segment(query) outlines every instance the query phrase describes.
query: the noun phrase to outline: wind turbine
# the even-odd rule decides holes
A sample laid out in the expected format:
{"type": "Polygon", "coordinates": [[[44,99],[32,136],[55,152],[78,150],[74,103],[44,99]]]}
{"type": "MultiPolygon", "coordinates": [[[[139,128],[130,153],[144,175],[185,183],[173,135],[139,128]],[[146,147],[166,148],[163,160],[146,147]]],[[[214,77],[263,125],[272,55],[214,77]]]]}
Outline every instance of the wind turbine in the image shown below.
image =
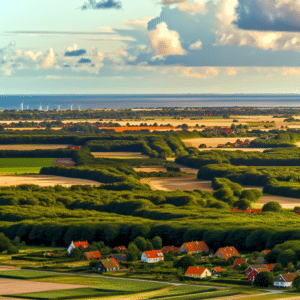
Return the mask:
{"type": "Polygon", "coordinates": [[[57,109],[60,110],[61,105],[55,105],[59,108],[57,109]]]}

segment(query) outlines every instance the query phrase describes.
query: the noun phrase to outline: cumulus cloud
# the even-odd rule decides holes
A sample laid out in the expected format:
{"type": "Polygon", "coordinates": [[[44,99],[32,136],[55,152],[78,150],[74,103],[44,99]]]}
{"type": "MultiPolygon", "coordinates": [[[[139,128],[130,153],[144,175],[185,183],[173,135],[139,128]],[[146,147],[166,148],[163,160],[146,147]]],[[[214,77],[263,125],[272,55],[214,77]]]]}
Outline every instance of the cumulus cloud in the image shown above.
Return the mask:
{"type": "Polygon", "coordinates": [[[169,30],[167,25],[165,22],[161,22],[163,23],[158,24],[154,30],[150,30],[147,35],[147,37],[150,42],[151,46],[154,51],[156,56],[164,56],[181,55],[185,55],[186,51],[182,48],[179,35],[176,31],[170,30],[169,30]]]}
{"type": "Polygon", "coordinates": [[[202,43],[200,40],[190,45],[189,48],[191,50],[200,50],[202,47],[202,43]]]}
{"type": "MultiPolygon", "coordinates": [[[[254,0],[247,0],[248,7],[245,0],[223,0],[220,6],[220,10],[217,16],[219,20],[219,30],[218,28],[219,40],[217,41],[217,45],[237,46],[247,46],[256,47],[265,50],[289,50],[300,51],[300,39],[296,36],[294,32],[275,31],[270,31],[271,27],[264,27],[264,32],[262,27],[258,28],[252,27],[252,29],[242,29],[237,25],[242,24],[242,13],[238,13],[241,9],[241,3],[244,11],[250,12],[254,10],[253,6],[254,0]]],[[[267,7],[277,7],[279,13],[284,9],[281,7],[296,7],[291,5],[292,1],[295,5],[295,1],[285,0],[277,0],[277,6],[274,6],[274,0],[266,0],[258,2],[267,7]]],[[[271,21],[273,19],[274,9],[270,11],[269,17],[271,21]]],[[[253,18],[253,23],[256,23],[253,18]]],[[[257,20],[258,23],[261,22],[257,20]]],[[[267,13],[265,9],[265,13],[267,13]]],[[[279,28],[276,24],[277,28],[279,28]]]]}
{"type": "Polygon", "coordinates": [[[99,2],[98,2],[95,0],[89,0],[89,2],[87,2],[81,6],[82,11],[83,10],[92,9],[96,10],[99,9],[113,9],[111,8],[117,9],[121,9],[122,7],[122,5],[120,1],[112,0],[103,0],[99,2]]]}
{"type": "Polygon", "coordinates": [[[42,62],[42,67],[45,68],[49,68],[53,66],[55,62],[55,54],[53,48],[50,48],[48,52],[44,58],[42,62]]]}
{"type": "Polygon", "coordinates": [[[210,77],[214,77],[219,75],[219,69],[216,67],[184,67],[182,68],[181,69],[181,76],[184,77],[190,77],[202,79],[210,77]]]}
{"type": "Polygon", "coordinates": [[[205,1],[203,0],[162,0],[160,3],[161,5],[166,6],[174,4],[178,4],[178,8],[180,11],[193,13],[197,12],[202,11],[205,9],[205,1]]]}
{"type": "Polygon", "coordinates": [[[82,58],[77,62],[81,64],[86,63],[91,63],[92,62],[91,59],[83,58],[82,58]]]}
{"type": "Polygon", "coordinates": [[[73,45],[76,46],[76,49],[68,48],[64,55],[65,56],[70,56],[68,57],[75,56],[81,56],[85,54],[86,54],[86,50],[84,49],[78,49],[77,51],[77,45],[73,45]]]}
{"type": "Polygon", "coordinates": [[[127,20],[123,20],[122,24],[123,23],[131,26],[138,27],[136,26],[141,27],[147,27],[149,21],[150,21],[154,18],[152,17],[144,17],[146,18],[137,19],[127,20]]]}
{"type": "Polygon", "coordinates": [[[274,31],[300,31],[300,1],[296,0],[238,0],[238,5],[236,8],[237,18],[235,23],[239,28],[249,30],[274,31]]]}

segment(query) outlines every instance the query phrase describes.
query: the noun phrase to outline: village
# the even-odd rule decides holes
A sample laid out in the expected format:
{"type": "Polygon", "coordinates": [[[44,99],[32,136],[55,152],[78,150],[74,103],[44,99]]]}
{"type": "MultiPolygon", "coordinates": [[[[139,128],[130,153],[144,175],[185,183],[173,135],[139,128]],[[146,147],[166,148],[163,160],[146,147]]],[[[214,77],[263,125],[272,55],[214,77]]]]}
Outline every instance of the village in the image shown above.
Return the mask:
{"type": "MultiPolygon", "coordinates": [[[[220,248],[213,252],[204,241],[195,241],[183,243],[180,247],[170,246],[165,246],[158,250],[148,250],[141,252],[141,256],[134,258],[132,254],[133,248],[132,242],[127,249],[124,245],[115,247],[109,251],[107,246],[103,251],[90,251],[91,247],[87,241],[72,241],[70,245],[67,249],[67,255],[73,258],[76,251],[78,260],[82,261],[87,260],[91,271],[102,274],[109,274],[113,276],[122,276],[121,273],[126,277],[130,274],[137,278],[144,278],[147,272],[152,275],[156,273],[164,274],[171,274],[175,267],[177,270],[175,273],[180,281],[191,281],[199,282],[208,281],[210,282],[246,285],[254,285],[260,287],[269,287],[270,285],[264,285],[271,279],[273,288],[291,288],[293,283],[294,279],[300,275],[300,270],[296,270],[293,262],[294,258],[285,256],[280,260],[278,253],[278,249],[266,250],[244,254],[240,254],[234,246],[228,246],[220,248]],[[169,272],[164,272],[164,267],[169,267],[169,272]],[[277,252],[277,261],[275,264],[274,257],[277,252]],[[174,266],[170,268],[170,263],[174,266]],[[164,262],[169,264],[164,266],[164,262]],[[154,268],[156,264],[159,268],[154,268]],[[273,260],[273,263],[268,262],[273,260]]],[[[51,251],[43,254],[50,258],[59,256],[51,251]]],[[[161,276],[162,281],[168,280],[169,276],[161,276]]],[[[161,279],[157,275],[154,279],[161,279]]],[[[141,237],[137,238],[141,241],[141,237]]]]}

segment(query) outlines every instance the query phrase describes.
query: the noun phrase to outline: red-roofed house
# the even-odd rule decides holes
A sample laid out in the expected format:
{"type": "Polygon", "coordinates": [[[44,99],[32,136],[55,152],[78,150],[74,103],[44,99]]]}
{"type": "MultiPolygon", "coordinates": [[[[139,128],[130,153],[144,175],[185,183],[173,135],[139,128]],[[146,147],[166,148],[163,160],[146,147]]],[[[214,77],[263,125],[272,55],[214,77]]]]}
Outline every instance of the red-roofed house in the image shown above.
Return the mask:
{"type": "Polygon", "coordinates": [[[127,250],[125,246],[121,245],[123,246],[119,246],[112,248],[115,250],[120,251],[118,252],[125,251],[127,250]]]}
{"type": "Polygon", "coordinates": [[[175,253],[177,253],[180,249],[180,247],[169,246],[165,246],[160,250],[164,253],[169,253],[171,251],[175,253]]]}
{"type": "Polygon", "coordinates": [[[247,259],[245,258],[236,258],[236,260],[235,260],[233,265],[232,268],[235,268],[236,266],[240,266],[243,262],[247,262],[247,259]]]}
{"type": "Polygon", "coordinates": [[[141,257],[141,260],[142,262],[153,263],[164,260],[164,255],[161,250],[154,250],[150,251],[144,251],[144,252],[141,257]]]}
{"type": "Polygon", "coordinates": [[[83,259],[91,260],[92,259],[100,259],[101,257],[101,255],[99,251],[94,251],[90,252],[85,252],[83,255],[83,259]]]}
{"type": "Polygon", "coordinates": [[[88,248],[89,246],[87,241],[82,241],[74,242],[72,241],[68,249],[67,250],[68,254],[72,254],[71,253],[74,249],[79,247],[80,245],[84,250],[88,248]]]}
{"type": "Polygon", "coordinates": [[[196,267],[189,267],[186,272],[185,275],[185,276],[189,277],[202,278],[211,277],[211,273],[208,269],[204,268],[196,267]]]}
{"type": "Polygon", "coordinates": [[[209,251],[209,249],[207,245],[204,241],[194,241],[196,242],[192,242],[184,243],[180,248],[180,252],[189,253],[187,254],[199,253],[203,252],[208,253],[209,251]]]}
{"type": "Polygon", "coordinates": [[[240,256],[240,255],[234,246],[230,246],[230,247],[219,248],[215,254],[213,255],[227,260],[228,259],[233,256],[240,256]]]}
{"type": "Polygon", "coordinates": [[[266,267],[271,271],[275,268],[273,267],[277,264],[266,264],[266,267]]]}
{"type": "Polygon", "coordinates": [[[117,271],[120,269],[118,262],[113,258],[109,258],[111,259],[105,259],[101,260],[99,264],[97,269],[102,272],[117,271]]]}
{"type": "Polygon", "coordinates": [[[267,254],[272,251],[270,250],[263,250],[261,253],[266,255],[267,254]]]}
{"type": "Polygon", "coordinates": [[[220,267],[216,267],[212,269],[211,274],[213,276],[218,274],[219,273],[225,271],[220,267]]]}
{"type": "Polygon", "coordinates": [[[255,276],[259,273],[265,271],[269,271],[269,270],[266,265],[252,265],[247,268],[245,272],[247,276],[248,280],[249,281],[253,281],[255,280],[255,276]]]}
{"type": "Polygon", "coordinates": [[[254,209],[246,208],[248,209],[244,212],[248,214],[251,213],[258,213],[262,212],[262,209],[254,209]]]}
{"type": "Polygon", "coordinates": [[[274,282],[274,286],[277,287],[281,287],[285,288],[293,286],[292,285],[292,283],[295,277],[299,276],[300,275],[296,272],[297,273],[280,274],[274,282]]]}

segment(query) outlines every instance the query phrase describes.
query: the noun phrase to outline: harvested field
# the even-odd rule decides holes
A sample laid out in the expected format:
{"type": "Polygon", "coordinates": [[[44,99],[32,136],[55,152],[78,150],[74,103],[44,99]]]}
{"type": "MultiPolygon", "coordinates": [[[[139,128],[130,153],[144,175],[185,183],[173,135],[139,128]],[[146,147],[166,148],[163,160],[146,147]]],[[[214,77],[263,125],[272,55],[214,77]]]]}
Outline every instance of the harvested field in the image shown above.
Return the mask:
{"type": "Polygon", "coordinates": [[[64,145],[50,144],[48,145],[0,145],[0,150],[18,150],[22,151],[39,150],[60,149],[65,149],[71,146],[72,145],[64,145]]]}
{"type": "Polygon", "coordinates": [[[83,179],[63,177],[59,176],[45,175],[21,175],[19,176],[4,176],[0,177],[0,185],[3,186],[14,186],[24,184],[35,184],[41,186],[50,186],[61,185],[67,187],[69,187],[73,185],[94,185],[98,186],[102,184],[100,183],[95,181],[83,179]]]}
{"type": "Polygon", "coordinates": [[[101,157],[106,158],[150,158],[146,155],[144,155],[139,152],[91,152],[93,156],[97,158],[101,157]]]}
{"type": "MultiPolygon", "coordinates": [[[[238,139],[242,141],[244,141],[247,139],[251,141],[257,138],[255,137],[245,137],[237,138],[239,137],[230,138],[226,137],[226,138],[221,137],[223,138],[217,137],[219,138],[205,138],[187,139],[182,141],[188,146],[192,146],[198,148],[200,144],[204,144],[208,146],[206,147],[216,147],[220,144],[225,144],[228,142],[232,143],[236,141],[238,139]]],[[[231,148],[234,150],[241,150],[244,148],[231,148]]],[[[202,150],[206,150],[208,149],[204,149],[202,150]]]]}
{"type": "Polygon", "coordinates": [[[262,152],[266,150],[270,150],[270,148],[198,148],[199,151],[216,150],[234,151],[241,150],[239,151],[250,152],[262,152]]]}
{"type": "Polygon", "coordinates": [[[279,202],[283,208],[289,209],[293,209],[296,206],[300,206],[300,199],[294,198],[285,197],[281,196],[270,195],[266,195],[262,197],[260,201],[255,204],[255,206],[260,207],[269,202],[274,201],[279,202]]]}
{"type": "Polygon", "coordinates": [[[133,171],[140,172],[148,172],[146,173],[155,172],[167,172],[167,169],[163,167],[157,167],[153,166],[151,167],[138,167],[132,168],[135,170],[133,171]]]}
{"type": "Polygon", "coordinates": [[[28,293],[48,291],[58,290],[73,289],[82,288],[86,286],[71,284],[56,283],[44,282],[39,282],[24,280],[12,279],[0,278],[0,294],[3,295],[11,295],[23,293],[28,293]]]}

